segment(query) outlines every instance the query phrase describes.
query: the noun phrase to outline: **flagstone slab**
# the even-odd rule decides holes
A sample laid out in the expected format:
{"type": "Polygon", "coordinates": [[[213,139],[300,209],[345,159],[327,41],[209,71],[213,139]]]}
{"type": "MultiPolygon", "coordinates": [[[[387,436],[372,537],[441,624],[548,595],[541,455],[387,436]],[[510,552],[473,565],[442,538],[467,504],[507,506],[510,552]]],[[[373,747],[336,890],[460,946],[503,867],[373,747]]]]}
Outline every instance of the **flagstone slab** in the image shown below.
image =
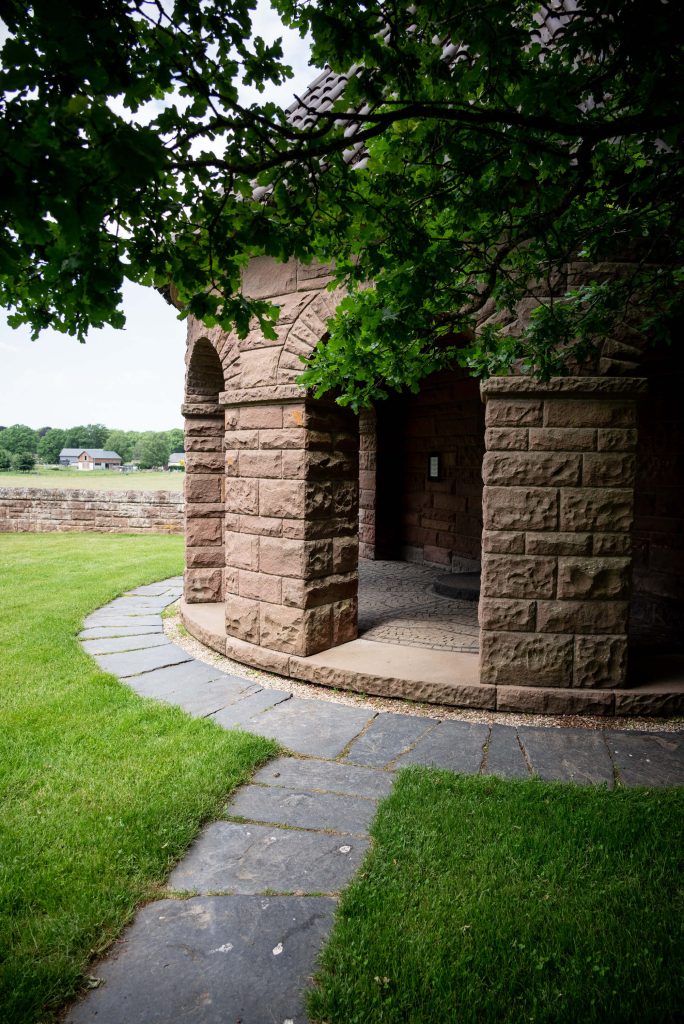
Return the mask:
{"type": "Polygon", "coordinates": [[[99,655],[145,649],[162,646],[170,643],[161,630],[159,633],[141,634],[125,637],[112,637],[87,640],[81,640],[84,651],[92,655],[99,655]]]}
{"type": "MultiPolygon", "coordinates": [[[[143,675],[129,678],[125,682],[141,696],[154,697],[165,700],[171,695],[175,694],[179,697],[190,697],[201,685],[215,681],[233,680],[234,677],[227,676],[218,669],[210,665],[195,661],[190,661],[144,673],[143,675]]],[[[247,685],[247,680],[236,680],[243,686],[247,685]]]]}
{"type": "Polygon", "coordinates": [[[375,715],[372,710],[352,707],[327,701],[293,698],[285,703],[281,703],[262,714],[257,714],[243,725],[245,729],[274,739],[295,752],[312,756],[335,758],[375,715]]]}
{"type": "Polygon", "coordinates": [[[93,970],[105,983],[90,992],[67,1016],[67,1024],[270,1024],[305,1024],[304,993],[314,969],[316,955],[331,926],[336,901],[328,897],[202,896],[181,901],[161,900],[142,908],[109,957],[93,970]]]}
{"type": "Polygon", "coordinates": [[[82,630],[79,635],[79,639],[83,640],[110,637],[123,637],[145,635],[159,634],[163,633],[163,626],[160,618],[158,616],[156,623],[151,625],[138,625],[132,626],[128,624],[129,619],[125,625],[115,625],[109,624],[89,627],[82,630]]]}
{"type": "Polygon", "coordinates": [[[624,785],[665,786],[684,785],[684,739],[680,733],[650,733],[642,734],[612,731],[606,734],[606,738],[612,758],[617,770],[620,783],[624,785]]]}
{"type": "Polygon", "coordinates": [[[614,781],[613,767],[603,733],[590,730],[555,728],[534,728],[518,727],[518,734],[534,773],[546,781],[567,781],[579,784],[605,784],[612,788],[614,781]]]}
{"type": "Polygon", "coordinates": [[[122,612],[127,615],[132,614],[148,614],[161,613],[168,605],[172,603],[173,599],[168,596],[143,596],[137,597],[125,596],[114,600],[107,607],[111,612],[115,613],[122,612]]]}
{"type": "Polygon", "coordinates": [[[494,725],[491,730],[485,773],[506,778],[530,778],[530,771],[521,749],[516,729],[508,726],[494,725]]]}
{"type": "Polygon", "coordinates": [[[442,721],[421,739],[412,750],[396,759],[395,764],[397,768],[412,764],[426,765],[466,774],[478,774],[484,755],[483,748],[489,734],[489,727],[485,724],[456,721],[442,721]]]}
{"type": "Polygon", "coordinates": [[[305,760],[288,757],[278,757],[259,769],[253,777],[253,782],[276,787],[322,792],[331,792],[373,798],[380,798],[389,795],[395,776],[390,772],[331,761],[305,760]]]}
{"type": "Polygon", "coordinates": [[[188,652],[173,644],[168,643],[154,648],[103,655],[96,655],[95,659],[103,670],[123,678],[137,675],[157,669],[195,660],[188,652]]]}
{"type": "Polygon", "coordinates": [[[217,680],[196,684],[190,689],[185,686],[182,693],[178,691],[170,693],[165,699],[167,703],[173,704],[194,717],[209,717],[224,708],[234,705],[254,693],[261,692],[259,687],[245,680],[239,680],[232,677],[225,680],[217,680]]]}
{"type": "Polygon", "coordinates": [[[83,625],[86,629],[93,626],[153,626],[162,624],[160,614],[143,613],[139,614],[126,614],[121,611],[112,612],[105,608],[105,609],[94,612],[85,619],[83,625]]]}
{"type": "Polygon", "coordinates": [[[287,691],[263,688],[251,694],[239,702],[223,709],[210,716],[213,721],[225,728],[240,728],[247,731],[258,732],[253,726],[252,721],[255,715],[291,698],[291,694],[287,691]]]}
{"type": "Polygon", "coordinates": [[[424,718],[391,713],[380,713],[374,720],[369,727],[352,745],[344,760],[357,764],[384,767],[416,744],[420,738],[436,726],[437,721],[424,718]]]}
{"type": "Polygon", "coordinates": [[[219,821],[207,826],[182,861],[172,872],[167,883],[170,889],[196,891],[200,893],[227,891],[242,894],[257,894],[267,890],[292,893],[334,893],[340,891],[352,877],[369,846],[369,840],[324,834],[233,822],[219,821]]]}
{"type": "Polygon", "coordinates": [[[315,830],[329,830],[341,833],[366,834],[375,813],[377,800],[330,793],[314,793],[303,790],[266,787],[248,784],[240,788],[226,809],[227,816],[244,818],[255,821],[315,830]]]}

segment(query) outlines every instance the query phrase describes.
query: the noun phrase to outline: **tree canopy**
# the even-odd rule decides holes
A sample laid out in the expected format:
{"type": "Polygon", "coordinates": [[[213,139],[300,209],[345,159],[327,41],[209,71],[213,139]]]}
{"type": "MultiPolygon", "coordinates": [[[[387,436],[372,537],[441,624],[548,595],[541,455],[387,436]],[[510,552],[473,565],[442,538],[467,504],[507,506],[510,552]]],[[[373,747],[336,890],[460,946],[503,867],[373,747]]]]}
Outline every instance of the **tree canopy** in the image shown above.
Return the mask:
{"type": "Polygon", "coordinates": [[[0,302],[13,309],[11,323],[55,328],[81,336],[92,326],[124,323],[119,303],[124,278],[170,289],[183,312],[246,333],[254,316],[272,337],[278,309],[240,295],[240,270],[253,255],[333,261],[337,282],[349,291],[303,376],[305,383],[358,406],[459,359],[478,374],[502,372],[516,360],[542,377],[561,372],[611,335],[667,340],[682,312],[684,180],[682,137],[684,11],[675,0],[463,0],[397,5],[389,0],[272,0],[285,23],[311,36],[313,62],[347,75],[346,86],[327,110],[314,109],[303,128],[272,103],[241,103],[240,85],[280,82],[289,74],[279,47],[253,36],[249,0],[31,0],[1,0],[0,11],[10,33],[2,49],[0,302]],[[501,328],[522,302],[532,312],[518,337],[501,328]],[[582,260],[587,272],[568,288],[562,268],[582,260]],[[591,269],[607,261],[622,264],[618,275],[591,269]]]}

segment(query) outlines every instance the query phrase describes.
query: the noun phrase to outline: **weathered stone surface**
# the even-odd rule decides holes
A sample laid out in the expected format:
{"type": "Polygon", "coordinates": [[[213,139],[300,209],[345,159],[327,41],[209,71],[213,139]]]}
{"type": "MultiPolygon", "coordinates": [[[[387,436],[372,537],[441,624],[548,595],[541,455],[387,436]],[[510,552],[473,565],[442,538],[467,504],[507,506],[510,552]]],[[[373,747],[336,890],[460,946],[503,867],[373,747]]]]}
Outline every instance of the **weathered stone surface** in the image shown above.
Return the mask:
{"type": "Polygon", "coordinates": [[[259,484],[257,480],[246,480],[232,478],[226,482],[225,511],[244,514],[259,514],[259,484]]]}
{"type": "MultiPolygon", "coordinates": [[[[161,620],[156,625],[150,626],[122,626],[110,625],[94,626],[83,630],[79,635],[80,640],[94,640],[100,638],[112,638],[119,637],[126,638],[143,636],[158,636],[163,633],[163,628],[161,620]]],[[[163,642],[167,642],[165,636],[163,642]]]]}
{"type": "Polygon", "coordinates": [[[562,486],[576,486],[580,483],[581,465],[581,458],[577,455],[546,453],[542,452],[519,452],[513,453],[487,452],[483,461],[483,478],[486,484],[493,486],[553,487],[562,486]]]}
{"type": "Polygon", "coordinates": [[[217,568],[212,570],[200,569],[186,570],[184,592],[185,600],[189,603],[213,603],[221,600],[223,592],[223,572],[217,568]]]}
{"type": "Polygon", "coordinates": [[[381,798],[389,794],[394,777],[392,772],[353,764],[309,759],[301,759],[283,756],[275,759],[257,771],[252,781],[266,785],[290,789],[296,788],[314,792],[330,792],[372,798],[381,798]]]}
{"type": "Polygon", "coordinates": [[[311,580],[284,578],[282,582],[282,601],[285,606],[306,609],[350,598],[356,594],[358,577],[356,573],[347,573],[343,575],[326,576],[311,580]]]}
{"type": "Polygon", "coordinates": [[[281,652],[305,655],[305,614],[301,609],[263,604],[260,609],[260,634],[262,646],[281,652]]]}
{"type": "Polygon", "coordinates": [[[614,696],[612,691],[604,691],[507,685],[500,685],[497,689],[496,707],[497,711],[510,711],[537,714],[563,715],[569,714],[602,716],[614,714],[614,696]]]}
{"type": "Polygon", "coordinates": [[[173,890],[190,890],[202,894],[224,891],[241,894],[255,894],[273,891],[298,894],[339,892],[351,879],[368,848],[368,841],[359,837],[341,844],[339,837],[305,831],[223,821],[218,821],[207,826],[189,852],[169,876],[168,885],[173,890]]]}
{"type": "Polygon", "coordinates": [[[244,570],[239,570],[239,596],[254,600],[261,600],[271,603],[280,604],[282,594],[281,577],[272,575],[244,570]]]}
{"type": "Polygon", "coordinates": [[[186,1020],[198,1024],[224,1024],[238,1020],[243,1024],[264,1024],[271,1021],[305,1024],[304,993],[314,968],[316,955],[331,926],[336,901],[327,897],[237,896],[158,901],[143,907],[110,956],[96,970],[106,983],[91,992],[67,1014],[68,1024],[166,1024],[186,1020]]]}
{"type": "Polygon", "coordinates": [[[208,717],[229,706],[236,704],[248,696],[262,692],[258,685],[234,677],[224,676],[225,677],[203,682],[196,681],[190,685],[186,680],[182,686],[168,693],[164,700],[168,703],[175,705],[194,717],[208,717]]]}
{"type": "Polygon", "coordinates": [[[528,532],[525,539],[525,550],[527,554],[542,555],[589,555],[592,551],[592,535],[579,533],[535,532],[528,532]]]}
{"type": "Polygon", "coordinates": [[[544,427],[545,428],[532,428],[529,432],[529,449],[534,450],[580,452],[591,451],[596,448],[596,430],[583,428],[544,427]]]}
{"type": "Polygon", "coordinates": [[[262,298],[285,295],[296,290],[297,274],[297,263],[293,260],[283,263],[278,263],[271,257],[264,256],[251,259],[242,273],[242,289],[244,294],[253,298],[262,298]]]}
{"type": "Polygon", "coordinates": [[[563,489],[560,493],[560,531],[577,532],[585,532],[592,530],[603,532],[628,532],[631,528],[633,520],[633,491],[628,489],[563,489]]]}
{"type": "Polygon", "coordinates": [[[222,567],[224,559],[222,546],[199,547],[188,545],[186,547],[186,565],[188,569],[197,568],[207,568],[222,567]]]}
{"type": "Polygon", "coordinates": [[[191,694],[195,689],[215,680],[225,680],[226,676],[213,666],[194,661],[190,661],[176,665],[162,668],[147,672],[142,675],[132,677],[126,680],[128,686],[142,696],[165,700],[172,694],[184,695],[191,694]]]}
{"type": "Polygon", "coordinates": [[[225,535],[225,566],[246,570],[257,570],[259,566],[259,541],[258,536],[227,531],[225,535]]]}
{"type": "Polygon", "coordinates": [[[81,638],[83,648],[89,655],[115,653],[150,648],[164,645],[169,642],[160,629],[160,633],[142,634],[123,636],[111,636],[107,638],[93,639],[87,639],[81,638]]]}
{"type": "Polygon", "coordinates": [[[554,427],[624,427],[631,428],[635,426],[636,414],[634,402],[627,400],[612,400],[604,398],[588,399],[560,399],[547,399],[544,404],[544,425],[554,427]]]}
{"type": "Polygon", "coordinates": [[[630,534],[614,534],[598,533],[593,535],[593,554],[597,556],[611,556],[630,555],[632,548],[632,538],[630,534]]]}
{"type": "Polygon", "coordinates": [[[530,774],[529,769],[522,752],[515,728],[494,724],[491,730],[484,773],[500,776],[506,778],[528,778],[530,774]]]}
{"type": "MultiPolygon", "coordinates": [[[[227,452],[234,451],[239,451],[244,449],[251,450],[257,450],[260,446],[260,437],[263,435],[257,430],[247,430],[234,429],[226,431],[225,438],[225,444],[227,452]]],[[[279,444],[274,447],[281,447],[279,444]]],[[[262,443],[260,447],[265,447],[262,443]]]]}
{"type": "Polygon", "coordinates": [[[488,630],[519,631],[530,631],[535,629],[535,602],[527,600],[504,599],[483,597],[480,602],[479,611],[479,617],[481,628],[488,630]]]}
{"type": "Polygon", "coordinates": [[[282,459],[280,451],[248,451],[244,450],[239,452],[239,473],[241,477],[270,478],[280,478],[282,470],[282,459]]]}
{"type": "Polygon", "coordinates": [[[629,607],[627,601],[558,601],[537,601],[537,632],[544,633],[616,634],[626,632],[629,607]]]}
{"type": "Polygon", "coordinates": [[[486,427],[509,426],[516,427],[541,426],[543,422],[543,403],[535,399],[488,398],[486,409],[486,427]]]}
{"type": "Polygon", "coordinates": [[[626,488],[632,487],[634,483],[636,462],[635,456],[626,454],[617,454],[597,453],[584,455],[582,462],[582,484],[587,487],[626,488]]]}
{"type": "Polygon", "coordinates": [[[483,492],[483,513],[485,529],[489,531],[534,530],[553,530],[557,528],[558,520],[558,502],[557,493],[554,489],[511,486],[493,486],[485,485],[483,492]]]}
{"type": "Polygon", "coordinates": [[[481,636],[481,680],[485,683],[508,686],[512,685],[533,686],[570,686],[572,681],[573,651],[573,640],[571,636],[482,631],[481,636]]]}
{"type": "Polygon", "coordinates": [[[181,494],[166,491],[150,492],[38,488],[0,488],[0,533],[15,532],[58,532],[73,531],[115,533],[182,533],[184,500],[181,494]]]}
{"type": "Polygon", "coordinates": [[[528,430],[515,427],[490,427],[485,432],[485,447],[489,451],[527,450],[528,446],[528,430]]]}
{"type": "Polygon", "coordinates": [[[160,621],[160,616],[156,614],[128,614],[124,611],[111,611],[106,607],[90,614],[84,621],[84,628],[99,626],[132,626],[139,627],[156,626],[160,621]]]}
{"type": "Polygon", "coordinates": [[[234,636],[251,643],[260,643],[260,605],[258,601],[252,600],[232,594],[226,596],[225,609],[225,621],[226,631],[230,636],[234,636]]]}
{"type": "Polygon", "coordinates": [[[248,730],[275,739],[284,746],[297,753],[317,757],[336,758],[374,716],[375,712],[362,708],[356,708],[325,701],[294,698],[250,719],[245,726],[248,730]]]}
{"type": "Polygon", "coordinates": [[[558,573],[557,594],[558,598],[584,598],[594,600],[614,600],[625,599],[629,596],[631,558],[584,558],[562,557],[558,561],[558,573]]]}
{"type": "Polygon", "coordinates": [[[304,542],[297,540],[263,537],[260,542],[259,559],[259,566],[262,572],[289,577],[303,577],[305,564],[305,551],[304,542]]]}
{"type": "Polygon", "coordinates": [[[482,540],[482,550],[489,553],[512,554],[525,554],[525,534],[521,532],[506,532],[498,530],[487,530],[483,531],[482,540]]]}
{"type": "Polygon", "coordinates": [[[615,715],[671,716],[675,715],[684,716],[684,688],[671,688],[667,684],[661,687],[654,687],[632,688],[615,691],[615,715]]]}
{"type": "Polygon", "coordinates": [[[483,559],[481,590],[483,596],[515,598],[549,598],[553,596],[555,584],[556,563],[554,559],[546,557],[522,556],[504,556],[489,554],[483,559]]]}
{"type": "Polygon", "coordinates": [[[412,750],[396,759],[396,767],[402,767],[408,764],[423,764],[467,774],[478,774],[484,755],[484,746],[489,734],[489,727],[478,723],[443,721],[419,740],[412,750]]]}
{"type": "Polygon", "coordinates": [[[224,463],[223,453],[219,451],[205,451],[203,452],[188,452],[185,457],[185,469],[186,473],[194,473],[203,474],[207,473],[216,475],[223,473],[224,463]]]}
{"type": "Polygon", "coordinates": [[[185,480],[185,497],[188,502],[199,502],[208,503],[221,502],[223,498],[222,489],[222,477],[219,475],[210,475],[202,474],[196,476],[188,475],[185,480]]]}
{"type": "Polygon", "coordinates": [[[271,516],[285,518],[302,518],[304,513],[306,486],[304,481],[296,480],[260,480],[259,485],[259,513],[263,516],[271,516]]]}
{"type": "Polygon", "coordinates": [[[633,451],[636,449],[638,433],[636,429],[598,429],[598,451],[633,451]]]}
{"type": "Polygon", "coordinates": [[[624,683],[627,670],[627,639],[625,635],[619,636],[576,636],[575,641],[574,668],[574,686],[601,688],[618,687],[624,683]]]}
{"type": "Polygon", "coordinates": [[[679,733],[654,733],[644,734],[611,731],[605,735],[617,772],[619,782],[623,785],[667,786],[684,785],[684,741],[679,733]]]}
{"type": "Polygon", "coordinates": [[[222,524],[220,519],[192,519],[187,522],[186,529],[186,544],[190,547],[205,547],[215,545],[222,545],[223,541],[223,531],[222,524]]]}
{"type": "Polygon", "coordinates": [[[436,725],[433,720],[398,714],[382,713],[375,718],[368,729],[352,743],[345,760],[358,764],[384,767],[400,755],[407,752],[416,742],[436,725]]]}
{"type": "Polygon", "coordinates": [[[262,689],[257,692],[246,697],[233,705],[225,707],[211,716],[211,720],[228,729],[236,727],[245,728],[245,724],[256,714],[291,698],[291,694],[287,691],[271,689],[262,689]]]}
{"type": "Polygon", "coordinates": [[[160,668],[175,665],[192,660],[191,655],[174,644],[168,643],[154,648],[110,654],[98,655],[95,659],[102,670],[113,674],[121,678],[125,678],[147,672],[160,668]]]}
{"type": "Polygon", "coordinates": [[[302,790],[247,785],[240,788],[227,808],[227,815],[246,819],[307,829],[328,830],[344,834],[366,835],[375,813],[377,802],[373,799],[329,793],[313,793],[302,790]]]}
{"type": "Polygon", "coordinates": [[[588,730],[523,727],[518,728],[519,737],[535,774],[547,781],[569,781],[578,784],[606,784],[611,789],[613,785],[613,768],[602,732],[588,730]]]}
{"type": "Polygon", "coordinates": [[[265,348],[258,348],[250,350],[243,350],[240,357],[239,366],[239,388],[244,389],[258,389],[266,386],[278,384],[278,366],[280,358],[280,349],[276,346],[265,348]]]}

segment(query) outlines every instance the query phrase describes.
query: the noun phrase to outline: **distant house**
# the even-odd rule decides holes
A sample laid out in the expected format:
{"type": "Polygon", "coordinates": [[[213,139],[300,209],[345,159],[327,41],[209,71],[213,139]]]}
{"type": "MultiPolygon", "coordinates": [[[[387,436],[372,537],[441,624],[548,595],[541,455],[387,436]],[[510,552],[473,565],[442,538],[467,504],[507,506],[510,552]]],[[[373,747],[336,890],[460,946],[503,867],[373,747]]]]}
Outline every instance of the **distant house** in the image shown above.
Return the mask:
{"type": "Polygon", "coordinates": [[[185,452],[176,452],[170,454],[168,462],[168,470],[185,470],[185,452]]]}
{"type": "Polygon", "coordinates": [[[59,461],[60,465],[71,465],[79,470],[110,469],[122,468],[123,459],[115,452],[102,449],[89,448],[85,449],[65,449],[60,452],[59,461]]]}

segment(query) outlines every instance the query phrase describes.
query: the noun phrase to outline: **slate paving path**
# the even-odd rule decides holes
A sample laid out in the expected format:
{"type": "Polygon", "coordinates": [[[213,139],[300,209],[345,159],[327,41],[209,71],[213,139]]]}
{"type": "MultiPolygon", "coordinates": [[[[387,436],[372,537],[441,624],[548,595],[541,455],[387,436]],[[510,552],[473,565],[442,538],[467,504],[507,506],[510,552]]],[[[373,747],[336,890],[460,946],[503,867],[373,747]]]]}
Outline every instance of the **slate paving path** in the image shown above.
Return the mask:
{"type": "Polygon", "coordinates": [[[680,734],[502,726],[385,713],[321,700],[296,698],[287,690],[268,689],[193,659],[163,635],[160,612],[181,595],[180,578],[136,589],[87,617],[80,637],[84,647],[106,671],[114,673],[137,692],[179,706],[192,715],[209,718],[225,728],[240,727],[273,738],[292,753],[274,759],[234,794],[221,819],[207,826],[168,879],[169,897],[145,906],[96,971],[103,984],[88,993],[66,1016],[69,1024],[304,1024],[304,993],[314,969],[316,955],[330,929],[338,894],[357,870],[369,846],[368,830],[379,801],[389,794],[396,770],[408,764],[432,765],[464,773],[567,781],[583,784],[664,786],[684,783],[684,745],[680,734]]]}

